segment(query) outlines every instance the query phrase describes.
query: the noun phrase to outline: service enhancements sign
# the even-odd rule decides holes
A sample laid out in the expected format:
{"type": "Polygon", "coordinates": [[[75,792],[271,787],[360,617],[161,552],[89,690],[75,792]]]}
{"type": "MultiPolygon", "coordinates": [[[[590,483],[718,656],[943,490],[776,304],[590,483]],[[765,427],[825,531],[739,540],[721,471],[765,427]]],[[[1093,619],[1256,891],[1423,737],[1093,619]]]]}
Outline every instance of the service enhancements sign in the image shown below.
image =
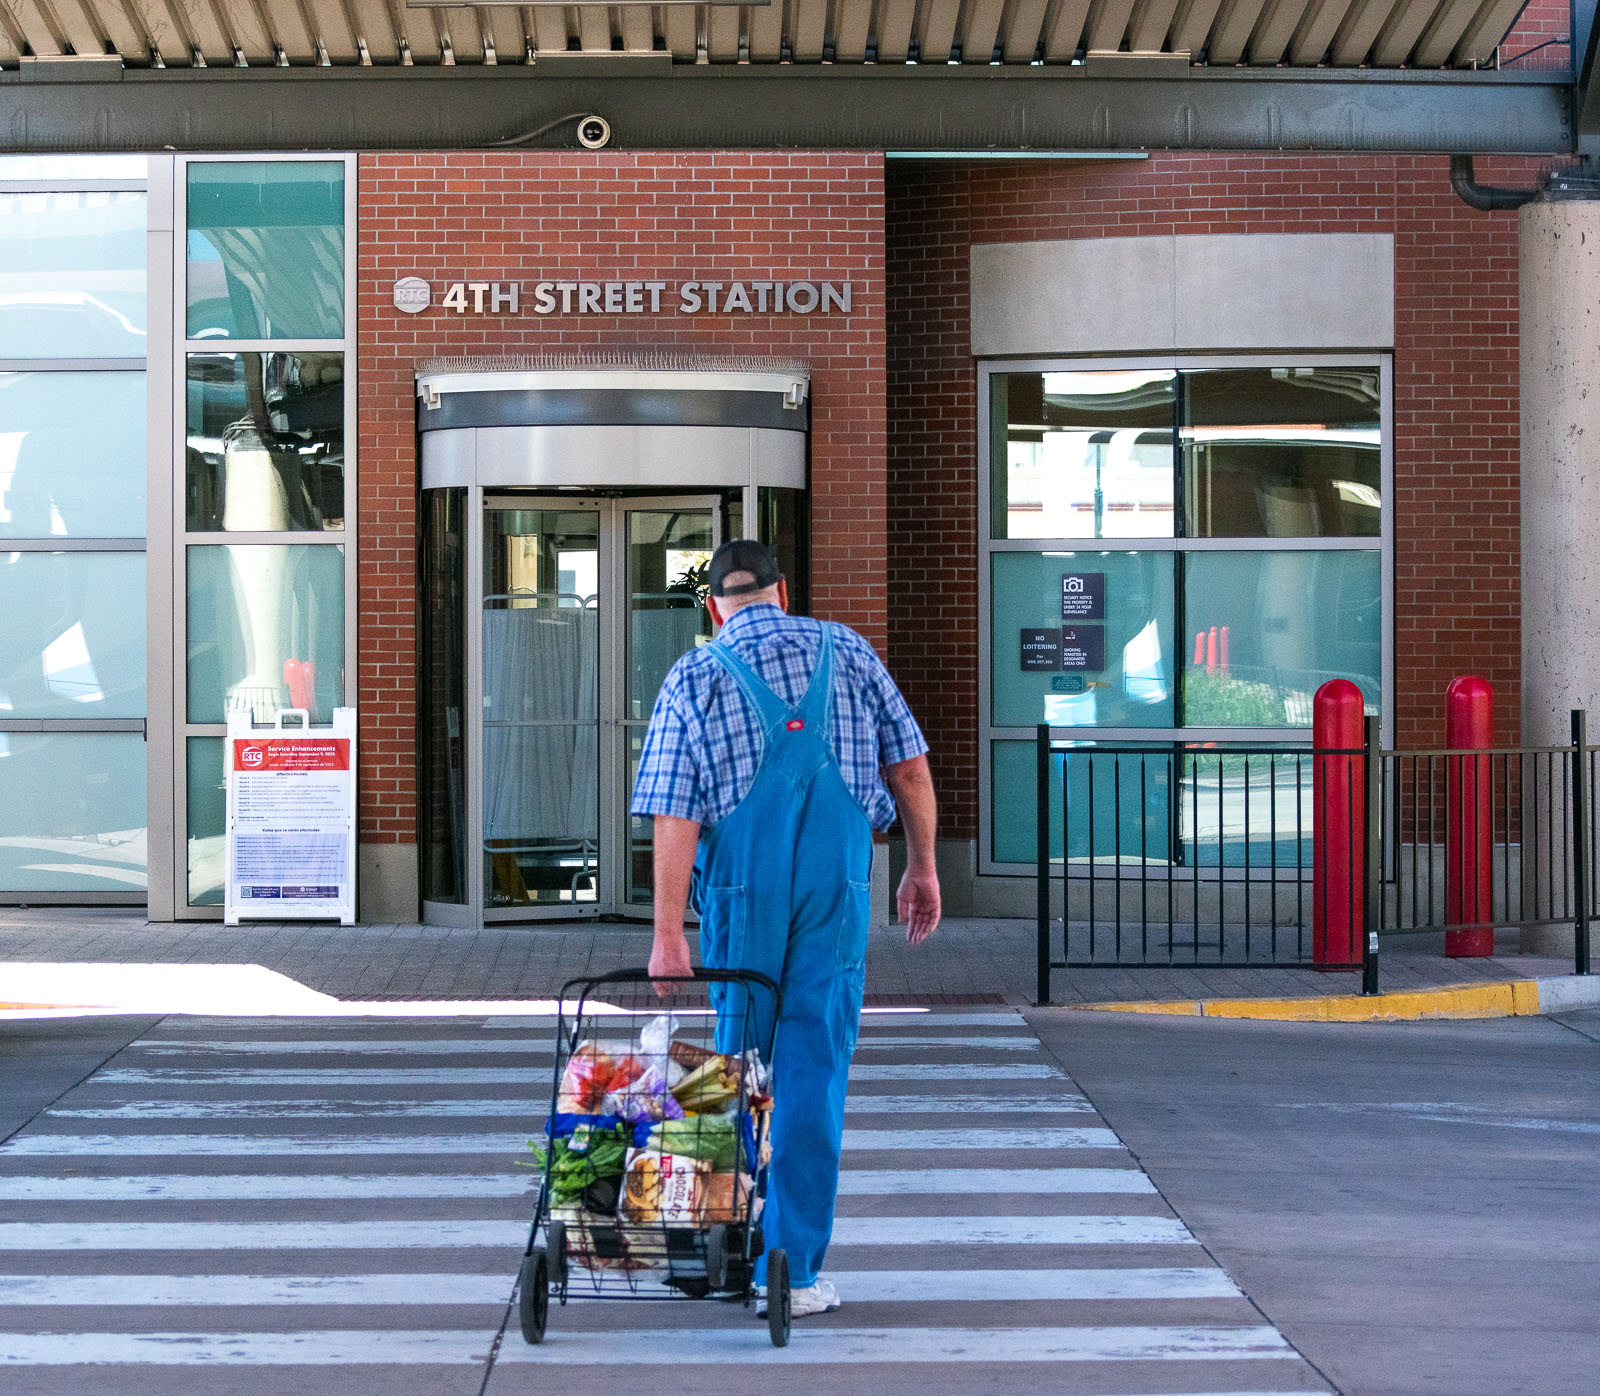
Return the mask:
{"type": "Polygon", "coordinates": [[[338,708],[331,727],[312,727],[304,710],[282,710],[271,725],[257,728],[250,713],[229,713],[226,747],[226,924],[238,924],[241,919],[337,918],[346,925],[355,922],[355,828],[356,710],[338,708]],[[300,725],[284,726],[286,717],[298,717],[300,725]]]}

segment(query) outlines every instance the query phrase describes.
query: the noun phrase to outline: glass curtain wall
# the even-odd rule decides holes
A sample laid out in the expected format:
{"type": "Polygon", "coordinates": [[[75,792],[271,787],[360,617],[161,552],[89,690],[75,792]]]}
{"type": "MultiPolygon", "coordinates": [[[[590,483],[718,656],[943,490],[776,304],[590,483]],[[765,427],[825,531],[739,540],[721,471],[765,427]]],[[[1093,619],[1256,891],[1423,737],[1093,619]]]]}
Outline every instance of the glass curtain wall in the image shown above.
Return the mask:
{"type": "Polygon", "coordinates": [[[148,189],[144,157],[0,157],[0,616],[0,900],[144,901],[147,887],[146,754],[146,390],[148,189]]]}
{"type": "Polygon", "coordinates": [[[305,709],[313,723],[330,722],[334,708],[352,701],[353,677],[346,668],[352,613],[354,475],[346,437],[353,414],[354,321],[348,235],[354,172],[348,159],[192,159],[178,165],[183,261],[177,307],[181,409],[181,552],[177,591],[184,618],[181,673],[188,906],[217,906],[223,901],[223,737],[229,713],[247,711],[266,721],[283,709],[305,709]]]}
{"type": "MultiPolygon", "coordinates": [[[[1085,747],[1097,739],[1170,750],[1177,741],[1308,743],[1313,693],[1328,678],[1349,678],[1361,688],[1369,714],[1379,714],[1384,686],[1387,364],[1327,358],[1312,361],[1142,366],[994,365],[986,372],[988,525],[981,552],[988,593],[983,719],[989,736],[987,862],[1001,868],[1034,860],[1034,726],[1083,728],[1085,747]]],[[[1176,787],[1119,792],[1125,832],[1120,843],[1162,861],[1188,862],[1197,855],[1184,816],[1207,762],[1178,762],[1176,787]]],[[[1075,789],[1072,758],[1057,762],[1056,779],[1075,789]]],[[[1233,861],[1225,832],[1204,857],[1233,861]]]]}

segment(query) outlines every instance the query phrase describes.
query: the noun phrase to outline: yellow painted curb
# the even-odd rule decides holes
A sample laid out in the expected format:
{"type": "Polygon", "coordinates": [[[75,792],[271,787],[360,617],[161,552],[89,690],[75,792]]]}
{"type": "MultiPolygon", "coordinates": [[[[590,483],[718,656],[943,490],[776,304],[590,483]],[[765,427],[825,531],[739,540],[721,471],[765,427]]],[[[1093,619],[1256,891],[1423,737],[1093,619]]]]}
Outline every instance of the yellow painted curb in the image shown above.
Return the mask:
{"type": "Polygon", "coordinates": [[[1534,1016],[1540,1014],[1538,982],[1523,980],[1372,996],[1342,995],[1295,999],[1228,999],[1155,1002],[1088,1003],[1073,1005],[1078,1010],[1283,1021],[1333,1022],[1380,1022],[1434,1019],[1481,1019],[1508,1016],[1534,1016]]]}

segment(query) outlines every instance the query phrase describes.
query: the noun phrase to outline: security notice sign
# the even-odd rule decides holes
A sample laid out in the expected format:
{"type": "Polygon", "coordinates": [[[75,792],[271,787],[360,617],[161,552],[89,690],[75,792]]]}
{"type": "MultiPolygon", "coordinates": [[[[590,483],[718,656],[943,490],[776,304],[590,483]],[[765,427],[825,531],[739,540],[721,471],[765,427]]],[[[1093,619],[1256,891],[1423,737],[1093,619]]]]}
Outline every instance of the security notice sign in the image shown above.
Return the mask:
{"type": "Polygon", "coordinates": [[[249,713],[229,714],[227,744],[227,865],[225,923],[238,924],[241,919],[336,918],[348,925],[355,920],[355,782],[356,712],[350,708],[339,708],[330,727],[311,727],[304,710],[283,710],[270,726],[256,726],[249,713]]]}

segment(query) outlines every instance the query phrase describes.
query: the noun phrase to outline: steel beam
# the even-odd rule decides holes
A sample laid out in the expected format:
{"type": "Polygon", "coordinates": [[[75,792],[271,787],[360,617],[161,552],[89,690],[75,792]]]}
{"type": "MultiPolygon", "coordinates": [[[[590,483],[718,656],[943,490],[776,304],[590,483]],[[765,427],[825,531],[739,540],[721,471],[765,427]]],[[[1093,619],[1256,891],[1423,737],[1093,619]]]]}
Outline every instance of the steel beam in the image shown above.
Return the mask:
{"type": "Polygon", "coordinates": [[[527,146],[572,147],[577,114],[596,113],[610,121],[614,148],[835,148],[907,150],[1242,150],[1561,154],[1576,149],[1571,78],[1537,72],[1207,68],[1145,73],[1135,63],[1037,67],[664,65],[599,60],[502,67],[138,70],[40,62],[0,74],[0,151],[480,149],[550,127],[527,146]]]}
{"type": "Polygon", "coordinates": [[[1600,156],[1600,25],[1596,24],[1597,0],[1573,0],[1571,7],[1571,49],[1574,73],[1575,148],[1581,155],[1600,156]]]}

